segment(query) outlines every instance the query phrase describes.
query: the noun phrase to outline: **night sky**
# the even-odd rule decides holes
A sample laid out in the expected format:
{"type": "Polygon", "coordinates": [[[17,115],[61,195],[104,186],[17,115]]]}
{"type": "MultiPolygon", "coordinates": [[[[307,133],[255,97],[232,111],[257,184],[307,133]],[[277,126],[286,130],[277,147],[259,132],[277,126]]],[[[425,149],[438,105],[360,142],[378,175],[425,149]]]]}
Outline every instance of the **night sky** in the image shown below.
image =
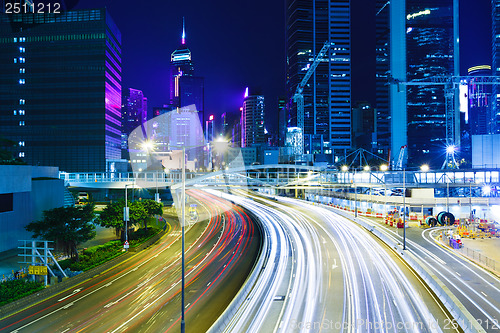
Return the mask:
{"type": "MultiPolygon", "coordinates": [[[[245,86],[256,87],[262,90],[266,99],[266,123],[269,131],[275,129],[277,121],[277,97],[285,95],[285,9],[283,0],[263,0],[241,1],[230,0],[178,1],[80,0],[76,8],[88,8],[107,7],[122,34],[122,89],[130,87],[142,90],[148,98],[149,108],[167,103],[169,98],[168,82],[170,55],[180,44],[183,15],[186,22],[187,44],[192,53],[196,75],[205,77],[205,111],[207,115],[236,112],[241,107],[245,86]]],[[[374,104],[375,71],[374,73],[375,24],[373,0],[352,0],[352,73],[353,101],[368,101],[374,104]]],[[[491,64],[491,17],[489,0],[461,0],[461,52],[462,74],[466,74],[469,67],[481,64],[491,64]]]]}

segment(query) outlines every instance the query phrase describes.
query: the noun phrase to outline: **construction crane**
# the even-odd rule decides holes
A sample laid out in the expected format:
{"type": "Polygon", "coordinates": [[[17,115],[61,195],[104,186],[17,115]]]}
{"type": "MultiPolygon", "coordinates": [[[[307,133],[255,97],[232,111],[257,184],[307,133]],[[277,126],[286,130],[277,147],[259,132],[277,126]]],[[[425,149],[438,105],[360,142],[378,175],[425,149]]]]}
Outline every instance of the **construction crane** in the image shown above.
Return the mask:
{"type": "Polygon", "coordinates": [[[297,143],[300,149],[298,150],[299,154],[303,154],[303,150],[304,124],[304,98],[303,91],[308,81],[321,61],[323,61],[326,56],[328,51],[332,44],[331,42],[326,41],[314,60],[310,63],[307,71],[301,82],[297,86],[296,91],[293,98],[297,105],[297,127],[302,130],[302,135],[301,140],[297,143]]]}
{"type": "Polygon", "coordinates": [[[403,170],[403,166],[404,154],[407,147],[407,145],[403,145],[402,147],[401,145],[400,152],[398,158],[398,159],[394,168],[394,170],[403,170]]]}
{"type": "Polygon", "coordinates": [[[396,84],[398,87],[398,91],[400,91],[400,85],[407,86],[444,86],[445,104],[446,152],[446,156],[441,169],[450,168],[459,168],[454,156],[455,152],[456,142],[455,138],[458,134],[455,125],[455,98],[458,94],[457,92],[460,85],[468,85],[471,83],[479,85],[496,85],[500,84],[500,76],[444,76],[436,76],[423,79],[418,79],[410,81],[401,81],[390,77],[390,84],[396,84]]]}

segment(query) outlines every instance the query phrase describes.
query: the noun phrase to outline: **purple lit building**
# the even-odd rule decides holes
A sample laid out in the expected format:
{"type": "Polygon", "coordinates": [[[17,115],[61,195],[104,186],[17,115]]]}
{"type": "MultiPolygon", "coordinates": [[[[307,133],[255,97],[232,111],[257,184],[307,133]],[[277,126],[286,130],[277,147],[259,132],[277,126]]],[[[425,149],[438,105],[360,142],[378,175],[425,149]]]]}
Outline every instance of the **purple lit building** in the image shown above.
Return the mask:
{"type": "Polygon", "coordinates": [[[191,53],[186,44],[186,36],[184,26],[183,30],[180,47],[171,54],[171,66],[170,89],[170,105],[174,108],[180,108],[195,104],[198,113],[200,124],[204,124],[204,77],[195,76],[191,53]]]}
{"type": "Polygon", "coordinates": [[[121,34],[105,9],[91,9],[65,12],[61,14],[30,14],[0,15],[0,132],[3,137],[12,140],[17,144],[12,151],[15,156],[23,159],[29,164],[37,165],[58,166],[61,171],[72,172],[105,171],[108,160],[120,160],[121,126],[121,34]]]}

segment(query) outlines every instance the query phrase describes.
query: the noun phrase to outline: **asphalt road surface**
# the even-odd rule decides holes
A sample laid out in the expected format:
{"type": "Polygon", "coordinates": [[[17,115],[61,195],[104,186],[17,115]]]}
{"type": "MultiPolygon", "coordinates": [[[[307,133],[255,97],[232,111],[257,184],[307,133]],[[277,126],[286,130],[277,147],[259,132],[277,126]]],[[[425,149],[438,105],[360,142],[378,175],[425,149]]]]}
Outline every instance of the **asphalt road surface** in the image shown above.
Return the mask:
{"type": "Polygon", "coordinates": [[[251,194],[249,199],[221,194],[248,209],[260,219],[264,227],[264,233],[269,240],[269,247],[263,249],[269,258],[254,288],[226,328],[226,332],[424,332],[458,331],[446,323],[453,321],[441,304],[412,271],[387,247],[354,223],[324,208],[293,199],[277,198],[273,200],[260,198],[251,194]]]}
{"type": "MultiPolygon", "coordinates": [[[[134,256],[125,262],[98,276],[53,297],[30,307],[16,314],[0,320],[0,332],[176,332],[180,330],[181,249],[179,225],[174,225],[172,231],[155,246],[134,256]]],[[[224,200],[199,191],[189,191],[190,200],[197,201],[200,222],[190,224],[186,229],[186,298],[185,303],[187,332],[205,332],[222,312],[238,291],[252,267],[259,250],[261,240],[259,231],[244,211],[224,200]]]]}

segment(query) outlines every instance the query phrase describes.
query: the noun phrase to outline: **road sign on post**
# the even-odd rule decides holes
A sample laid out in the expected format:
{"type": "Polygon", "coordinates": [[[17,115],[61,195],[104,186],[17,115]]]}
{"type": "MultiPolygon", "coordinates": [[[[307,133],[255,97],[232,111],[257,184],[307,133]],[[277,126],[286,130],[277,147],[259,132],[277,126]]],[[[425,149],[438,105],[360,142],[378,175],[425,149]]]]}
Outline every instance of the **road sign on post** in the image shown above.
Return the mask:
{"type": "Polygon", "coordinates": [[[47,266],[36,266],[30,265],[29,268],[29,274],[32,275],[47,275],[48,273],[47,266]]]}
{"type": "Polygon", "coordinates": [[[125,241],[124,245],[124,249],[128,249],[129,247],[129,242],[127,241],[125,241]]]}
{"type": "Polygon", "coordinates": [[[124,221],[130,221],[129,216],[129,207],[124,207],[124,221]]]}

